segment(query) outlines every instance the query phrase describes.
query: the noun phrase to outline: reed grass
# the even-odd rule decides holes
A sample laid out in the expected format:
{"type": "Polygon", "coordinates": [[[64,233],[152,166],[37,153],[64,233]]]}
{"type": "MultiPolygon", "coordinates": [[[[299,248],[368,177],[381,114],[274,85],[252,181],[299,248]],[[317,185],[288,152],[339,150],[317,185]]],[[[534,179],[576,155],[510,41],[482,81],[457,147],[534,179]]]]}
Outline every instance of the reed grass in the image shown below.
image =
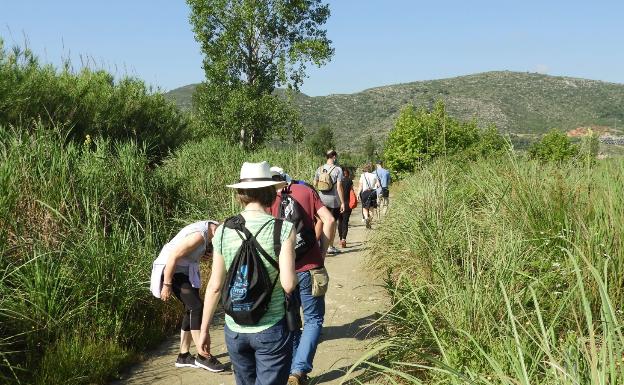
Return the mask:
{"type": "Polygon", "coordinates": [[[405,181],[392,203],[390,212],[374,236],[370,262],[371,268],[386,273],[386,286],[393,306],[382,321],[388,336],[378,361],[368,363],[372,369],[400,383],[474,384],[624,384],[622,324],[624,249],[618,230],[624,225],[624,205],[620,198],[623,192],[624,162],[616,159],[600,162],[592,167],[569,165],[548,165],[511,158],[460,165],[447,162],[435,163],[405,181]]]}
{"type": "Polygon", "coordinates": [[[64,142],[63,133],[44,126],[29,130],[0,126],[0,242],[0,383],[64,384],[104,383],[140,354],[173,332],[180,321],[180,307],[165,304],[151,296],[148,283],[152,262],[160,248],[184,225],[199,219],[222,220],[236,209],[232,193],[224,185],[236,181],[243,160],[266,160],[283,167],[295,176],[311,176],[319,159],[287,149],[247,153],[216,139],[209,138],[182,146],[159,165],[152,165],[146,146],[132,141],[117,141],[96,137],[82,143],[64,142]]]}

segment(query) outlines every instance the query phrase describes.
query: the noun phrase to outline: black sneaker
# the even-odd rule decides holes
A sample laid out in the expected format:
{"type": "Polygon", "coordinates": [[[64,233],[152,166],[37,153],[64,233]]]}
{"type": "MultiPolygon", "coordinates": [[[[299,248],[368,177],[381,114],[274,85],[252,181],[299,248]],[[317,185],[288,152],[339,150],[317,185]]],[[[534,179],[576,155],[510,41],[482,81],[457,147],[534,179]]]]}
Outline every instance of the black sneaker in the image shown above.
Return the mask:
{"type": "Polygon", "coordinates": [[[175,363],[175,367],[181,368],[182,367],[186,367],[197,368],[197,366],[195,363],[195,357],[189,353],[188,352],[184,354],[179,354],[175,363]]]}
{"type": "Polygon", "coordinates": [[[208,357],[203,357],[202,355],[198,354],[195,360],[195,364],[197,367],[205,369],[212,372],[221,372],[225,370],[225,366],[220,362],[219,362],[217,358],[212,355],[208,357]]]}

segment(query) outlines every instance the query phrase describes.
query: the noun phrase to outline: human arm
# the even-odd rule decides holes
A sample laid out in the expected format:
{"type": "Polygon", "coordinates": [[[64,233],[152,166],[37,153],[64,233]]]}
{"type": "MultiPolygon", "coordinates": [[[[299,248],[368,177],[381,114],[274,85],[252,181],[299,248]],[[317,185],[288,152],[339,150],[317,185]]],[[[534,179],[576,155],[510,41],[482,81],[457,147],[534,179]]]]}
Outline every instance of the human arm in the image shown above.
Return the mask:
{"type": "Polygon", "coordinates": [[[225,280],[226,272],[225,264],[223,256],[219,252],[214,251],[210,278],[206,289],[204,301],[204,307],[202,317],[202,322],[200,332],[200,345],[198,348],[204,356],[209,355],[210,349],[210,340],[209,329],[220,297],[223,284],[225,280]]]}
{"type": "Polygon", "coordinates": [[[335,220],[332,214],[325,206],[321,206],[317,211],[317,215],[318,215],[322,224],[322,232],[320,240],[321,242],[320,246],[322,258],[325,258],[327,250],[329,246],[329,240],[331,236],[332,231],[335,220]]]}
{"type": "Polygon", "coordinates": [[[317,216],[319,215],[315,216],[315,220],[314,224],[315,230],[315,236],[316,240],[320,240],[322,235],[323,229],[323,224],[322,220],[317,216]]]}
{"type": "Polygon", "coordinates": [[[283,290],[288,294],[292,293],[298,283],[297,276],[295,272],[295,252],[294,248],[296,235],[294,229],[292,229],[289,234],[288,238],[282,243],[282,245],[278,260],[280,270],[279,277],[283,290]]]}
{"type": "Polygon", "coordinates": [[[164,301],[168,300],[172,292],[172,284],[175,267],[180,259],[189,254],[198,247],[204,244],[204,239],[201,233],[198,232],[187,235],[179,244],[172,248],[166,262],[165,268],[163,274],[163,286],[161,292],[161,299],[164,301]]]}
{"type": "Polygon", "coordinates": [[[361,192],[362,190],[364,174],[361,175],[358,186],[356,193],[356,197],[360,197],[361,192]]]}
{"type": "Polygon", "coordinates": [[[340,202],[340,211],[341,213],[345,211],[345,206],[344,201],[345,203],[343,187],[343,183],[341,179],[340,178],[337,182],[337,190],[340,202]]]}

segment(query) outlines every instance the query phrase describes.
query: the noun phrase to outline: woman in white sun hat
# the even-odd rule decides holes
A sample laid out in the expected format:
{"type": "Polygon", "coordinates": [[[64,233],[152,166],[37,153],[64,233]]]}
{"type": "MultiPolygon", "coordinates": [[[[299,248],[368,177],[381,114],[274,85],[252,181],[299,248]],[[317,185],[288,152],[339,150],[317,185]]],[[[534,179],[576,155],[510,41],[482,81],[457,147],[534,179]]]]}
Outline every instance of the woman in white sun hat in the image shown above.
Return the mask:
{"type": "MultiPolygon", "coordinates": [[[[225,340],[238,385],[269,384],[287,384],[292,358],[292,337],[285,320],[284,297],[295,289],[297,282],[295,271],[294,234],[291,223],[284,221],[280,230],[275,218],[266,213],[276,198],[276,191],[285,186],[285,182],[273,180],[268,162],[250,163],[242,164],[239,182],[226,187],[235,189],[237,197],[243,208],[237,220],[254,236],[259,245],[274,262],[260,258],[272,282],[280,283],[274,285],[266,311],[255,324],[241,325],[226,313],[225,326],[225,340]],[[278,236],[280,242],[273,242],[278,236]],[[273,265],[279,266],[279,272],[273,265]],[[274,233],[276,222],[278,226],[274,233]]],[[[222,225],[215,230],[214,247],[212,271],[205,296],[204,311],[200,341],[207,350],[210,344],[209,329],[227,275],[232,266],[242,241],[239,231],[222,225]]],[[[246,271],[240,273],[243,282],[239,284],[237,271],[237,284],[224,295],[235,293],[241,295],[239,290],[245,291],[248,286],[246,271]]]]}

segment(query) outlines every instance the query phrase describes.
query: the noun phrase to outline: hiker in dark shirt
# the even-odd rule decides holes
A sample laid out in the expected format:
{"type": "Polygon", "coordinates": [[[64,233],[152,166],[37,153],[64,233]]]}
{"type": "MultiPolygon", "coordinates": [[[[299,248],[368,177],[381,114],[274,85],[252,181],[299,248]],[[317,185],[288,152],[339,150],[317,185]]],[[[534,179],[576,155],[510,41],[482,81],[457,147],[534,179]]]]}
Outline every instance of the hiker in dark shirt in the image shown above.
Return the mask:
{"type": "Polygon", "coordinates": [[[346,166],[343,170],[344,179],[342,185],[343,195],[345,202],[345,211],[341,213],[340,218],[339,216],[338,230],[341,248],[345,248],[350,216],[351,216],[352,210],[358,202],[354,191],[353,190],[353,179],[350,170],[346,166]]]}

